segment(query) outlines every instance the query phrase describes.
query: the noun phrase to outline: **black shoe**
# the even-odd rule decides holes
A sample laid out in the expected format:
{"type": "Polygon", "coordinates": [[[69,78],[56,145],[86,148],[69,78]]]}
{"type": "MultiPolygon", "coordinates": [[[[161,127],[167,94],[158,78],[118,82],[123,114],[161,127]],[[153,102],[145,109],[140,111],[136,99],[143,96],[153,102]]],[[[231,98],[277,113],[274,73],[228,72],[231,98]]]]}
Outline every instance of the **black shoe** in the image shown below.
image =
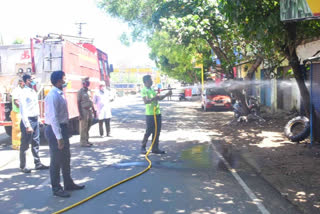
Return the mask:
{"type": "Polygon", "coordinates": [[[71,196],[70,195],[68,192],[67,192],[61,189],[60,190],[53,192],[53,195],[66,198],[71,196]]]}
{"type": "Polygon", "coordinates": [[[26,173],[31,173],[31,169],[24,167],[26,168],[21,168],[21,172],[26,173]]]}
{"type": "Polygon", "coordinates": [[[152,153],[159,154],[165,154],[165,151],[159,149],[157,150],[153,150],[152,153]]]}
{"type": "Polygon", "coordinates": [[[92,145],[93,144],[86,143],[85,144],[81,144],[81,147],[91,147],[92,145]]]}
{"type": "Polygon", "coordinates": [[[42,164],[38,164],[37,166],[36,164],[35,170],[42,170],[49,169],[49,166],[47,166],[42,164]]]}
{"type": "Polygon", "coordinates": [[[64,189],[70,191],[75,190],[80,190],[85,188],[85,185],[79,185],[73,184],[69,186],[64,187],[66,188],[64,189]]]}
{"type": "Polygon", "coordinates": [[[141,147],[141,152],[139,153],[143,154],[146,154],[147,152],[145,147],[141,147]]]}

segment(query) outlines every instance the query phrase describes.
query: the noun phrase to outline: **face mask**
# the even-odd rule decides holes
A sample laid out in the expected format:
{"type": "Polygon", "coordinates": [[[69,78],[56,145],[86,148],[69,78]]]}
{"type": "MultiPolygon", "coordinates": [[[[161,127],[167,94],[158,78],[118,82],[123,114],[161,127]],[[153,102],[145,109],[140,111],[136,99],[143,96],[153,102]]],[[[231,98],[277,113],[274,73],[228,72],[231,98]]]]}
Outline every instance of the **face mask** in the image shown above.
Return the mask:
{"type": "Polygon", "coordinates": [[[63,84],[62,87],[62,88],[66,88],[68,84],[67,82],[63,84]]]}
{"type": "Polygon", "coordinates": [[[31,84],[31,86],[37,85],[36,84],[36,83],[33,79],[30,84],[31,84]]]}
{"type": "Polygon", "coordinates": [[[88,81],[85,82],[87,87],[91,86],[90,85],[90,82],[88,81]]]}

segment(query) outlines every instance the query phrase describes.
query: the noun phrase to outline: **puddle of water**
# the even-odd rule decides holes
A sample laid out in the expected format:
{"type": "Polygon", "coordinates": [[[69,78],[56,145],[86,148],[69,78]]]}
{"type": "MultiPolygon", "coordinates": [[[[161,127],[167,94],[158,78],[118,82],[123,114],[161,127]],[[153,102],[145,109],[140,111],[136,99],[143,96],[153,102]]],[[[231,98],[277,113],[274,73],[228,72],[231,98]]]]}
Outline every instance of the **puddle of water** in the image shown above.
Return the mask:
{"type": "MultiPolygon", "coordinates": [[[[152,163],[152,167],[159,168],[163,168],[180,169],[184,169],[189,168],[182,163],[180,162],[169,162],[153,161],[152,163]]],[[[144,161],[145,162],[130,162],[120,163],[112,165],[113,166],[116,168],[125,168],[138,166],[139,167],[146,167],[148,166],[148,162],[144,161]]]]}
{"type": "Polygon", "coordinates": [[[212,166],[211,156],[212,152],[209,147],[209,145],[198,145],[182,151],[182,155],[181,156],[182,160],[186,162],[190,167],[195,168],[211,168],[212,166]]]}
{"type": "MultiPolygon", "coordinates": [[[[182,151],[181,154],[181,161],[176,162],[160,161],[153,161],[152,163],[152,167],[160,168],[179,169],[190,169],[194,168],[198,169],[205,168],[211,168],[212,166],[211,157],[211,153],[212,153],[209,147],[209,145],[198,145],[182,151]]],[[[141,162],[127,162],[119,163],[112,165],[113,167],[117,168],[140,167],[146,167],[148,166],[148,162],[144,161],[139,161],[141,162]]]]}
{"type": "Polygon", "coordinates": [[[124,168],[136,166],[143,166],[147,167],[148,165],[148,163],[146,162],[126,162],[122,163],[119,163],[111,165],[117,168],[124,168]]]}

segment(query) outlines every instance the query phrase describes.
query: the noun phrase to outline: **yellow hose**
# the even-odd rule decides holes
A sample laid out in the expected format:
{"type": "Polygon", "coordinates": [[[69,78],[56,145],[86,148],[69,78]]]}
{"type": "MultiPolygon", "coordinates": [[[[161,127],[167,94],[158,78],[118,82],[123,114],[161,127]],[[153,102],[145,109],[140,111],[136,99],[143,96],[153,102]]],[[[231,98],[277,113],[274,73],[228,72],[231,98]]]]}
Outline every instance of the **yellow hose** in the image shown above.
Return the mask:
{"type": "Polygon", "coordinates": [[[58,211],[53,213],[54,214],[59,214],[67,211],[86,202],[103,193],[119,185],[137,177],[148,171],[151,167],[152,166],[152,162],[149,160],[148,156],[154,144],[157,134],[157,126],[156,111],[156,107],[154,107],[154,114],[155,128],[155,132],[154,137],[152,143],[150,147],[145,155],[145,159],[147,160],[149,164],[147,168],[146,168],[142,171],[130,177],[116,183],[94,194],[76,203],[58,211]]]}

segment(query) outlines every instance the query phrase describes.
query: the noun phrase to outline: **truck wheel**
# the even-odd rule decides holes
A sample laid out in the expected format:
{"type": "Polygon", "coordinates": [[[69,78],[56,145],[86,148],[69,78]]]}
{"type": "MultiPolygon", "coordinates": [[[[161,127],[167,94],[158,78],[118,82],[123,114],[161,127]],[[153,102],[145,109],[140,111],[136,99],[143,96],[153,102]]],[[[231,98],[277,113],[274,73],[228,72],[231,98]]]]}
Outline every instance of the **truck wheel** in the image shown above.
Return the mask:
{"type": "Polygon", "coordinates": [[[293,142],[297,142],[301,141],[305,139],[309,136],[310,132],[310,128],[309,119],[306,117],[298,116],[289,121],[286,125],[284,131],[285,135],[289,140],[293,142]]]}
{"type": "Polygon", "coordinates": [[[6,134],[11,137],[12,135],[12,126],[4,126],[6,134]]]}

